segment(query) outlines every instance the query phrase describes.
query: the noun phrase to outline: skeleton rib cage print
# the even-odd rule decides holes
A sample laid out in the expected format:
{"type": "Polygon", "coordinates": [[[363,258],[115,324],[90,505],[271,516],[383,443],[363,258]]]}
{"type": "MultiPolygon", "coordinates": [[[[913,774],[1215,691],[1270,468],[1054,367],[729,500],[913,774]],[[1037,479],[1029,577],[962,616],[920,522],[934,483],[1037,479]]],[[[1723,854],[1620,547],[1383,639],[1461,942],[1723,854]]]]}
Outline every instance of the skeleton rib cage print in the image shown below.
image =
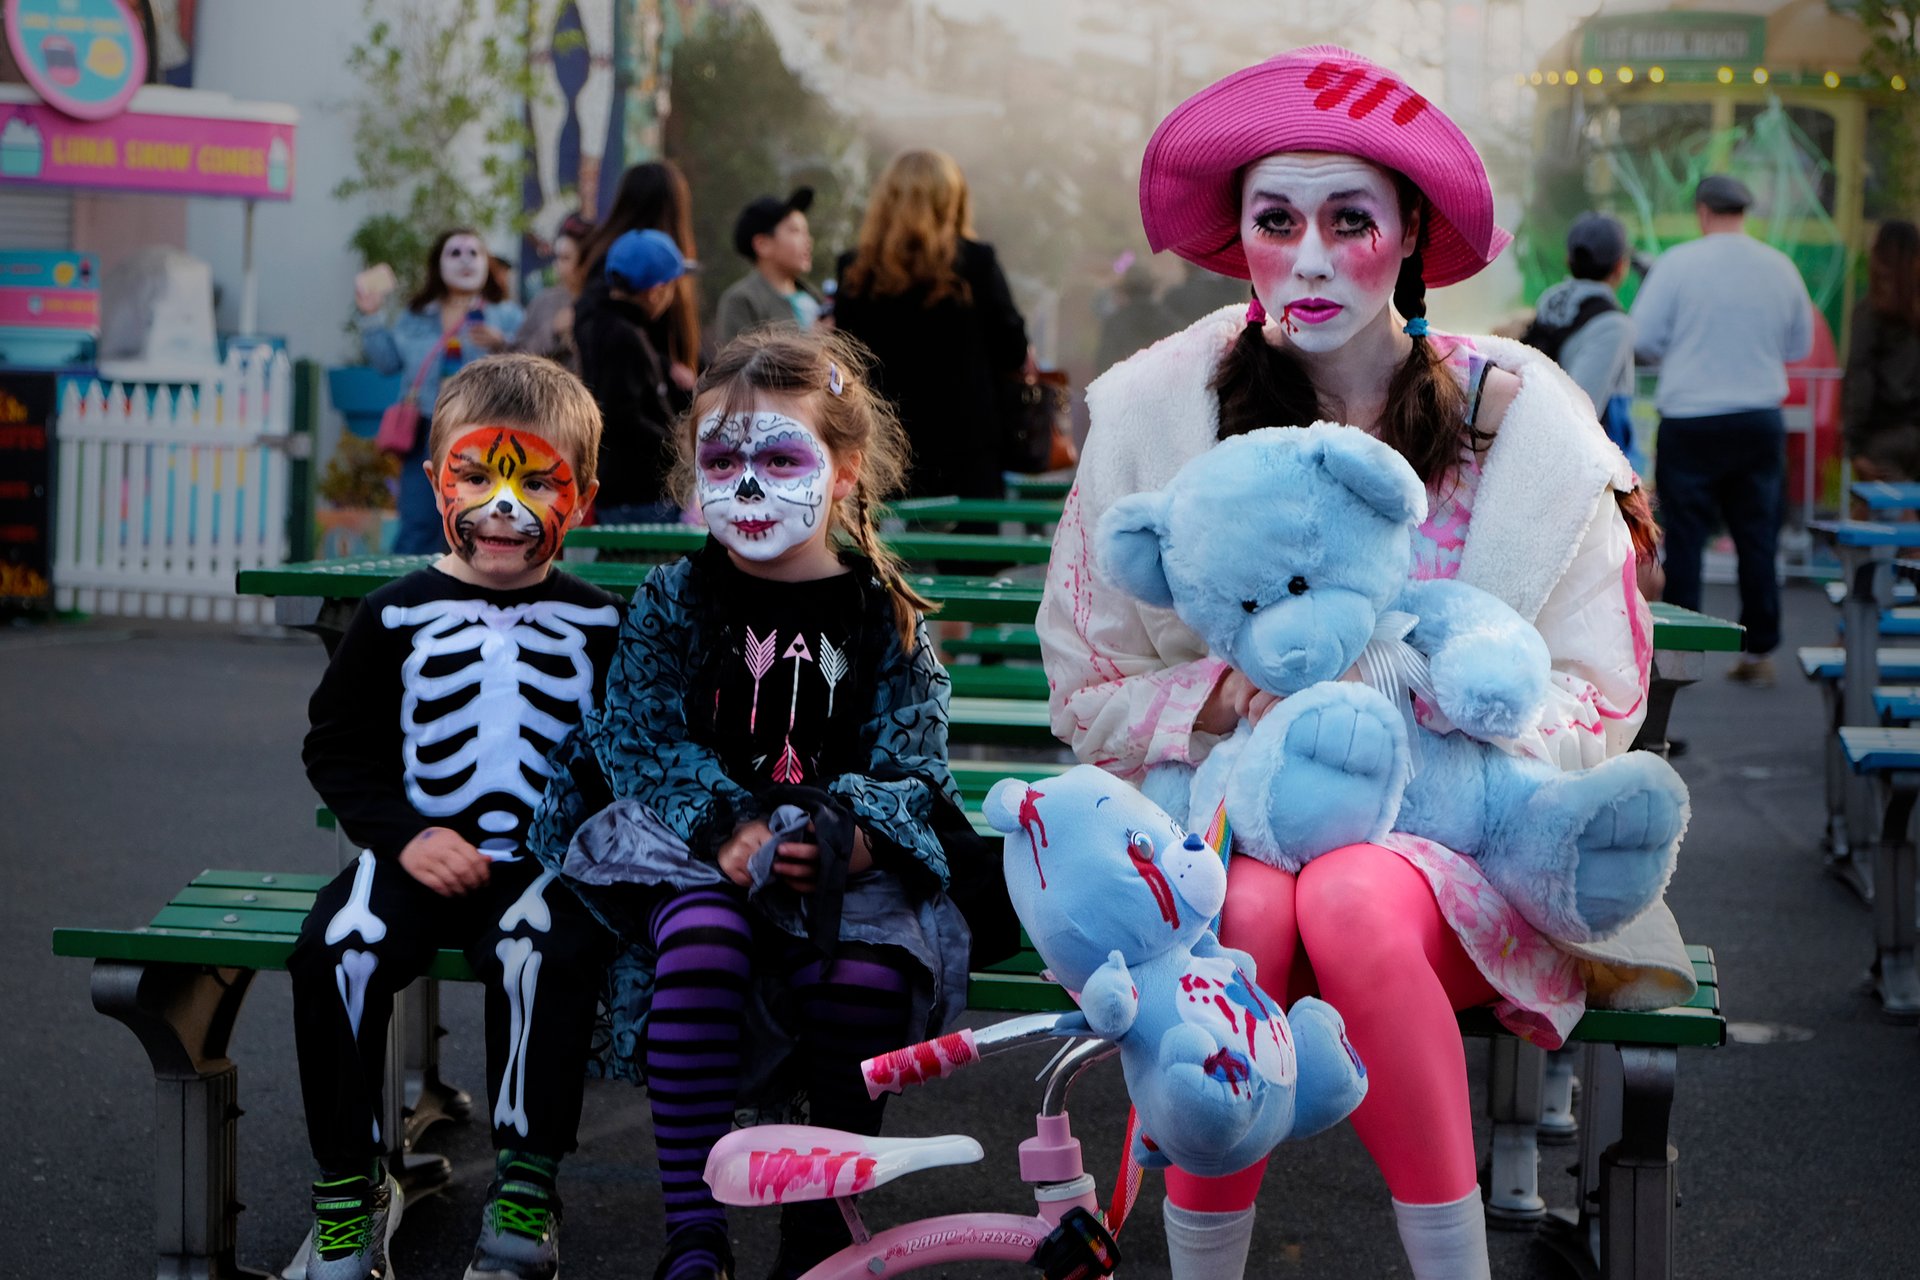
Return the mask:
{"type": "Polygon", "coordinates": [[[478,599],[445,599],[382,609],[381,622],[389,631],[416,627],[402,672],[401,724],[405,782],[409,803],[426,818],[448,818],[471,813],[482,835],[477,845],[492,857],[513,857],[550,774],[545,756],[593,705],[596,678],[586,628],[617,626],[618,610],[551,600],[504,606],[478,599]]]}

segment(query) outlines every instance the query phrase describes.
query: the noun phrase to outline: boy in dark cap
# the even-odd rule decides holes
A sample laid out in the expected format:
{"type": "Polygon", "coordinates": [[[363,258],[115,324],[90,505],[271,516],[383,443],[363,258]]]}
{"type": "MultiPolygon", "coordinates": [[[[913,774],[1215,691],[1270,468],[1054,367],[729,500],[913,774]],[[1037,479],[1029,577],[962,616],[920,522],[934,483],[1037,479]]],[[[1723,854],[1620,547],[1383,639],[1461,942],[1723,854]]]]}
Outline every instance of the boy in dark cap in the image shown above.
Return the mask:
{"type": "Polygon", "coordinates": [[[812,266],[813,246],[806,215],[815,195],[811,187],[798,187],[783,201],[770,196],[759,197],[744,207],[734,225],[734,248],[755,267],[724,292],[718,303],[715,340],[722,346],[746,330],[773,324],[791,324],[807,330],[819,320],[824,307],[822,294],[804,278],[812,266]]]}
{"type": "Polygon", "coordinates": [[[666,364],[647,337],[647,326],[672,304],[674,282],[698,266],[685,260],[674,240],[661,230],[630,230],[614,240],[604,259],[608,289],[601,300],[583,296],[574,324],[582,377],[601,408],[604,424],[600,461],[600,494],[594,510],[600,523],[640,523],[677,520],[678,508],[664,493],[673,455],[670,432],[674,414],[668,398],[666,364]]]}
{"type": "Polygon", "coordinates": [[[1569,278],[1547,289],[1539,298],[1534,320],[1521,338],[1556,361],[1586,393],[1609,437],[1627,454],[1638,471],[1646,465],[1634,449],[1630,412],[1634,389],[1634,326],[1615,296],[1631,264],[1623,224],[1609,215],[1589,212],[1575,220],[1566,237],[1569,278]]]}

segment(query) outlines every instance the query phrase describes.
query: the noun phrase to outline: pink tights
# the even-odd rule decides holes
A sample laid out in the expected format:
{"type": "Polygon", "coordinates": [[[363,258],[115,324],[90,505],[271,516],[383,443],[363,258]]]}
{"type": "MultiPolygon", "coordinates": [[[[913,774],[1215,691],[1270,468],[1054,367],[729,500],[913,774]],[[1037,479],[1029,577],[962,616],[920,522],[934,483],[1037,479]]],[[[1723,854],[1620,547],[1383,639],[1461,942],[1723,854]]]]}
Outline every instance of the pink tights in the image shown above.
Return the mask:
{"type": "MultiPolygon", "coordinates": [[[[1368,1070],[1368,1094],[1351,1118],[1354,1129],[1382,1173],[1394,1198],[1409,1205],[1455,1202],[1476,1188],[1477,1178],[1464,1054],[1454,1012],[1496,997],[1440,912],[1424,874],[1398,855],[1377,845],[1362,844],[1336,849],[1313,860],[1297,877],[1244,857],[1232,858],[1221,932],[1224,943],[1253,954],[1261,987],[1289,1002],[1316,991],[1344,1017],[1349,1039],[1368,1070]]],[[[1200,1211],[1230,1211],[1252,1207],[1266,1166],[1263,1161],[1235,1174],[1207,1179],[1167,1169],[1167,1196],[1179,1207],[1200,1211]]]]}

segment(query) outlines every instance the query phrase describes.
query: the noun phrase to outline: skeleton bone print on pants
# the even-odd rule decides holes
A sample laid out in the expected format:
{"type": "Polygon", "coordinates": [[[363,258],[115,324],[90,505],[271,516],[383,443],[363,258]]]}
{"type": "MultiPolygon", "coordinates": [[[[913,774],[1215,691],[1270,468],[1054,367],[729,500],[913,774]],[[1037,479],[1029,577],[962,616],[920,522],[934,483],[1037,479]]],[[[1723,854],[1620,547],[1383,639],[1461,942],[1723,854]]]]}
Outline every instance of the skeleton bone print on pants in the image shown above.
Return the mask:
{"type": "Polygon", "coordinates": [[[581,716],[591,709],[595,676],[583,627],[617,625],[618,615],[612,606],[590,608],[554,600],[504,607],[479,600],[453,599],[382,610],[381,621],[389,630],[417,626],[402,674],[401,726],[404,738],[405,779],[410,804],[428,818],[450,817],[467,811],[484,798],[494,805],[479,814],[478,824],[490,834],[479,845],[494,857],[511,856],[549,775],[544,756],[565,735],[569,724],[539,709],[539,699],[576,705],[581,716]]]}
{"type": "MultiPolygon", "coordinates": [[[[375,868],[374,854],[363,850],[358,859],[354,883],[348,900],[329,921],[323,936],[330,947],[356,935],[369,947],[381,941],[387,934],[387,924],[370,909],[370,897],[375,868]]],[[[372,952],[346,948],[335,966],[335,984],[355,1040],[359,1038],[368,983],[378,966],[378,956],[372,952]]],[[[375,1142],[381,1140],[378,1116],[373,1119],[372,1135],[375,1142]]]]}
{"type": "MultiPolygon", "coordinates": [[[[502,986],[509,1004],[508,1057],[498,1089],[492,1123],[498,1128],[513,1128],[524,1137],[528,1132],[528,1119],[525,1107],[526,1052],[537,998],[541,956],[530,937],[520,936],[501,940],[495,947],[503,966],[502,986]]],[[[551,914],[543,894],[556,877],[553,871],[543,871],[501,916],[500,927],[504,933],[518,929],[543,934],[551,929],[551,914]]]]}

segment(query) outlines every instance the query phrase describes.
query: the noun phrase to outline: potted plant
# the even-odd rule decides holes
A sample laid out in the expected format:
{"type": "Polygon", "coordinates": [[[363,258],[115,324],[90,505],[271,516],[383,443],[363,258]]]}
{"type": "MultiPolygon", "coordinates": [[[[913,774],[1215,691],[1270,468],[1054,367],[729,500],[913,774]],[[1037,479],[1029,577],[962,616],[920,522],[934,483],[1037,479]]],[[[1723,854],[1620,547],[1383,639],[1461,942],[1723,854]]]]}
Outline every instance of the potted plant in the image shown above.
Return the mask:
{"type": "Polygon", "coordinates": [[[348,433],[341,438],[314,489],[322,504],[315,511],[315,557],[323,559],[381,553],[391,549],[395,522],[396,492],[401,459],[380,449],[371,439],[348,433]]]}
{"type": "MultiPolygon", "coordinates": [[[[427,249],[440,230],[457,226],[520,230],[525,223],[521,192],[530,134],[523,115],[528,95],[537,91],[523,41],[493,34],[524,32],[530,23],[529,0],[497,0],[482,13],[479,0],[462,0],[435,6],[395,5],[389,0],[364,0],[365,37],[350,50],[345,64],[359,84],[353,102],[355,172],[335,186],[335,199],[369,198],[374,207],[349,236],[364,269],[386,262],[396,274],[395,298],[405,299],[419,288],[427,249]]],[[[383,373],[360,361],[328,370],[329,396],[354,435],[372,437],[382,413],[402,395],[405,372],[383,373]]]]}

